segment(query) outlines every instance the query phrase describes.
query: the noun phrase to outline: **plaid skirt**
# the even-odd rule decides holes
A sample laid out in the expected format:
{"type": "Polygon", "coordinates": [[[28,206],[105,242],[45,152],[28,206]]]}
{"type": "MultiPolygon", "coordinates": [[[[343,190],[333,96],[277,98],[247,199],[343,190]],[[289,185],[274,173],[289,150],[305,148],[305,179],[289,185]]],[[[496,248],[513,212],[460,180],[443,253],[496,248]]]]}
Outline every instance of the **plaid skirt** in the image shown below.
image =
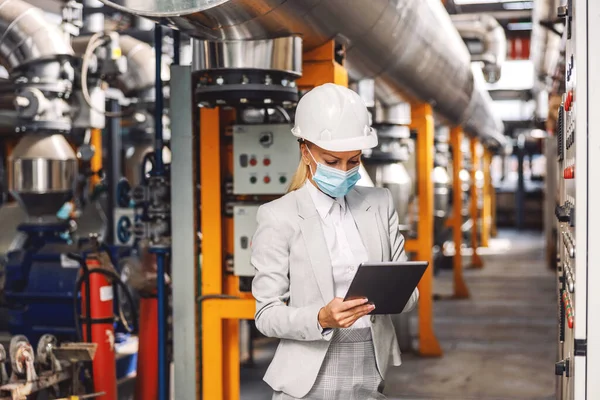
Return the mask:
{"type": "MultiPolygon", "coordinates": [[[[384,384],[383,380],[377,368],[370,327],[359,329],[335,329],[329,348],[315,382],[308,394],[301,399],[307,400],[382,400],[387,398],[382,394],[384,384]]],[[[282,392],[275,392],[271,400],[292,400],[297,399],[282,392]]]]}

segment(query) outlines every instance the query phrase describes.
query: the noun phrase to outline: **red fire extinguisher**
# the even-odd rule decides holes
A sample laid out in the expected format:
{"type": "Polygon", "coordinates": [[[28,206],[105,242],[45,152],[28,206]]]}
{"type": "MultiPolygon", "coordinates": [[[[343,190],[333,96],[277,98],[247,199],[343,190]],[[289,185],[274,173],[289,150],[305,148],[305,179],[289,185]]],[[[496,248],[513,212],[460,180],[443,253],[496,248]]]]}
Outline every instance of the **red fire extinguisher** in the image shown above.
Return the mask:
{"type": "Polygon", "coordinates": [[[107,271],[99,259],[89,255],[85,261],[87,269],[83,271],[81,290],[81,309],[83,338],[85,342],[97,343],[97,349],[92,363],[93,367],[93,375],[94,391],[105,393],[97,399],[104,400],[117,400],[116,358],[115,353],[115,344],[113,300],[114,298],[113,285],[109,278],[110,275],[99,271],[107,271]]]}

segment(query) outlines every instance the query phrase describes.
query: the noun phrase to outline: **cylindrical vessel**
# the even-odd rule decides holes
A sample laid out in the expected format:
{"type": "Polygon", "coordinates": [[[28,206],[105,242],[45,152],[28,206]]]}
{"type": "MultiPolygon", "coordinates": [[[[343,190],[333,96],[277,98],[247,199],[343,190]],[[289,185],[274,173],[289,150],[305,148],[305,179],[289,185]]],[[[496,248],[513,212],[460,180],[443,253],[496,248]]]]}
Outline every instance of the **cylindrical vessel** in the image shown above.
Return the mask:
{"type": "Polygon", "coordinates": [[[50,135],[32,134],[23,137],[14,149],[10,156],[8,165],[9,187],[10,192],[19,202],[28,215],[36,217],[55,214],[72,195],[73,186],[78,170],[76,154],[64,137],[59,134],[50,135]]]}
{"type": "Polygon", "coordinates": [[[398,214],[400,230],[408,230],[408,211],[412,182],[410,177],[406,169],[402,163],[396,162],[387,164],[378,164],[370,165],[366,167],[369,174],[374,181],[375,187],[384,187],[389,189],[391,193],[395,208],[398,214]]]}
{"type": "MultiPolygon", "coordinates": [[[[117,400],[116,364],[115,347],[113,300],[113,286],[104,275],[96,273],[89,273],[89,287],[90,299],[87,298],[86,282],[82,285],[81,294],[81,312],[83,319],[82,329],[84,341],[97,344],[97,349],[93,361],[93,379],[95,392],[102,392],[106,394],[97,398],[101,400],[117,400]],[[88,324],[91,324],[91,339],[88,335],[88,324]],[[87,315],[87,306],[89,300],[90,316],[87,315]]],[[[102,268],[100,261],[94,258],[88,258],[85,263],[90,271],[102,268]]]]}
{"type": "Polygon", "coordinates": [[[450,202],[450,177],[446,169],[446,168],[438,166],[434,168],[433,172],[434,192],[434,203],[435,217],[444,218],[447,216],[450,202]]]}

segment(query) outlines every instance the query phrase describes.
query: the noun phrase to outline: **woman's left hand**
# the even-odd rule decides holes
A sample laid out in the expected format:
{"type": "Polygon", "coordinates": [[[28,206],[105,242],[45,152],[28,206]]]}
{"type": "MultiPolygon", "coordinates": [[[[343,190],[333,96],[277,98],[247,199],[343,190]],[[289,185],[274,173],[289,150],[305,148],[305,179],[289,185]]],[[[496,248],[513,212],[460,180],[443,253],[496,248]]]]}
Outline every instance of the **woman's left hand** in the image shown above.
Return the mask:
{"type": "Polygon", "coordinates": [[[341,298],[335,298],[319,311],[318,320],[322,328],[349,328],[360,318],[368,314],[374,310],[375,306],[370,304],[365,304],[368,302],[367,298],[345,301],[341,298]]]}

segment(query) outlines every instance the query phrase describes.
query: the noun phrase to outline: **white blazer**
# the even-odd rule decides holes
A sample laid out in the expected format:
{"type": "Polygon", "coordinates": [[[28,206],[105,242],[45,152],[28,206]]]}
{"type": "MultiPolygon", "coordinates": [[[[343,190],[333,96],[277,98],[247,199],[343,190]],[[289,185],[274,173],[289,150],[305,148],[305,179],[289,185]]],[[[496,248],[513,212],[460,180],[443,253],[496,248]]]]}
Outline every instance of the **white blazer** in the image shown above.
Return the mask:
{"type": "MultiPolygon", "coordinates": [[[[266,336],[281,339],[264,379],[273,389],[301,399],[313,386],[329,346],[331,335],[324,337],[318,327],[318,311],[335,297],[331,262],[319,215],[315,207],[307,187],[303,187],[260,207],[257,215],[258,227],[252,241],[251,262],[256,271],[252,286],[252,292],[256,300],[256,311],[255,318],[257,329],[266,336]]],[[[405,260],[404,239],[399,230],[398,218],[389,189],[356,187],[346,197],[348,206],[372,262],[405,260]]],[[[396,366],[401,364],[400,351],[390,315],[371,316],[371,329],[378,368],[383,378],[390,362],[396,366]]],[[[414,291],[404,311],[409,311],[414,308],[418,300],[418,290],[414,291]]]]}

